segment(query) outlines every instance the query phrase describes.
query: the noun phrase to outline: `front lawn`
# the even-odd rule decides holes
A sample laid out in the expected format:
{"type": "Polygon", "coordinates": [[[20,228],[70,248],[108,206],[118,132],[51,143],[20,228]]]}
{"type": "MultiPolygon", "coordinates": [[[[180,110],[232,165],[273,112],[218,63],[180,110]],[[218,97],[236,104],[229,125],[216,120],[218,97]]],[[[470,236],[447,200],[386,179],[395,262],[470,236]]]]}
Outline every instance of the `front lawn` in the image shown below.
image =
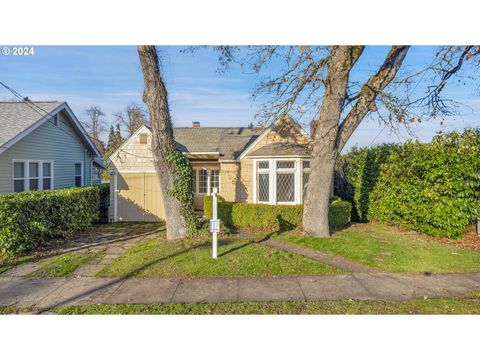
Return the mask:
{"type": "MultiPolygon", "coordinates": [[[[171,314],[246,314],[336,314],[340,315],[355,314],[369,314],[373,315],[380,314],[480,314],[480,298],[448,298],[446,299],[422,299],[403,302],[346,300],[340,301],[300,301],[266,302],[223,303],[213,304],[197,303],[175,304],[153,304],[143,305],[139,304],[117,305],[111,305],[103,304],[99,305],[71,306],[62,307],[51,310],[55,313],[60,314],[157,314],[162,315],[171,314]]],[[[22,310],[13,308],[0,308],[0,313],[14,313],[22,310]]]]}
{"type": "Polygon", "coordinates": [[[365,224],[354,224],[348,228],[334,233],[330,238],[301,237],[295,230],[272,236],[274,238],[294,243],[299,245],[333,253],[365,264],[377,267],[390,272],[457,272],[480,271],[480,252],[466,249],[453,245],[442,243],[431,238],[414,232],[401,231],[397,228],[377,223],[369,223],[365,224]]]}
{"type": "Polygon", "coordinates": [[[98,263],[104,256],[104,252],[73,252],[57,256],[53,258],[39,269],[27,276],[32,277],[63,277],[72,273],[80,266],[87,263],[92,264],[98,263]]]}
{"type": "Polygon", "coordinates": [[[175,277],[218,276],[247,276],[294,275],[336,273],[341,273],[342,271],[308,258],[257,244],[254,240],[230,236],[219,239],[218,259],[211,259],[211,239],[194,239],[169,242],[163,236],[159,237],[143,242],[129,250],[104,268],[97,276],[106,277],[128,277],[133,276],[148,277],[152,276],[175,277]]]}

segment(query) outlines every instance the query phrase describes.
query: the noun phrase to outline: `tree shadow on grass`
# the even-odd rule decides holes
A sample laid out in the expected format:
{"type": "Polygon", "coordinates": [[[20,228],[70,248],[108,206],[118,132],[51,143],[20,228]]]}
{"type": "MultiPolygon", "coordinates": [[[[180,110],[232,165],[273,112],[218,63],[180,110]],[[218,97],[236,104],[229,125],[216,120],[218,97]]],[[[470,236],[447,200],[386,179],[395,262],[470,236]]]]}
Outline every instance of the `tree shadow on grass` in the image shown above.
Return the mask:
{"type": "MultiPolygon", "coordinates": [[[[47,308],[38,310],[37,314],[40,314],[51,311],[52,309],[66,305],[74,301],[119,284],[132,277],[136,276],[144,270],[159,263],[189,252],[196,249],[204,248],[210,246],[210,242],[206,241],[181,250],[151,261],[138,267],[119,278],[113,279],[111,281],[84,292],[80,293],[58,302],[47,308]]],[[[220,254],[219,258],[252,244],[255,241],[251,241],[230,249],[220,254]]],[[[234,240],[226,240],[224,239],[219,241],[219,245],[225,245],[230,243],[234,240]]]]}
{"type": "Polygon", "coordinates": [[[205,247],[207,243],[201,243],[179,251],[170,254],[157,259],[151,261],[137,268],[118,278],[110,280],[111,281],[84,292],[75,295],[58,302],[47,308],[38,310],[36,314],[40,314],[51,311],[52,309],[66,305],[74,301],[116,285],[138,274],[144,270],[163,261],[167,260],[186,253],[192,250],[199,248],[205,247]]]}

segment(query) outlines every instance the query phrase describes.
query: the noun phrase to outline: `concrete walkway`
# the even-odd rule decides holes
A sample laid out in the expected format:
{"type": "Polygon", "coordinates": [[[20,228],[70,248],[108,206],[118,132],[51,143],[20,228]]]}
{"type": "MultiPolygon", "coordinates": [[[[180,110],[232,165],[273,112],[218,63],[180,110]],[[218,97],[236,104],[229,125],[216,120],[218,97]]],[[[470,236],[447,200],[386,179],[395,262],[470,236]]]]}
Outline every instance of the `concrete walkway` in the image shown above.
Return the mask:
{"type": "Polygon", "coordinates": [[[334,267],[347,271],[357,273],[378,273],[382,271],[380,269],[356,262],[350,260],[339,256],[336,256],[330,253],[324,252],[283,241],[274,239],[268,239],[258,242],[261,244],[277,249],[302,255],[327,264],[334,267]]]}
{"type": "Polygon", "coordinates": [[[206,302],[210,303],[223,302],[254,301],[317,300],[340,300],[344,299],[400,301],[426,297],[433,298],[460,296],[474,290],[480,290],[480,273],[457,273],[425,275],[421,274],[367,273],[350,274],[279,277],[265,277],[199,278],[189,279],[167,278],[120,278],[116,279],[85,277],[57,278],[30,278],[4,277],[0,278],[0,306],[34,307],[46,311],[55,307],[68,305],[156,303],[183,302],[206,302]]]}

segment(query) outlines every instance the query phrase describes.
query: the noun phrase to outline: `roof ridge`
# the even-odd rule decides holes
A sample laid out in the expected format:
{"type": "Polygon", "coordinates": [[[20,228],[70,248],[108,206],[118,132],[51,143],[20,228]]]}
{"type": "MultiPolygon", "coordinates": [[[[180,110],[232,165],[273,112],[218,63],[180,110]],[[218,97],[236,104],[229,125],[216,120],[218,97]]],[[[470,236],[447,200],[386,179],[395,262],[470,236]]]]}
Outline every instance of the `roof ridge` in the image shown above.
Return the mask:
{"type": "Polygon", "coordinates": [[[54,100],[50,100],[48,101],[0,101],[0,103],[9,103],[13,104],[28,103],[62,103],[62,101],[54,100]]]}

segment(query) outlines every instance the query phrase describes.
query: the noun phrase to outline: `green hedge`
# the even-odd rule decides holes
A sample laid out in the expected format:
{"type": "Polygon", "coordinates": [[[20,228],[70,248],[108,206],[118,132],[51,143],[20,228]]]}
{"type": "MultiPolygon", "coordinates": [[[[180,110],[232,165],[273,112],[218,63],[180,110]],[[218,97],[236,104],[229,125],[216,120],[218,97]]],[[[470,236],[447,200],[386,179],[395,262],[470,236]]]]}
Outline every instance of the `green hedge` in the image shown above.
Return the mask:
{"type": "Polygon", "coordinates": [[[73,188],[58,190],[34,191],[10,194],[0,195],[0,251],[12,255],[33,249],[50,239],[58,237],[69,237],[76,231],[84,229],[93,223],[99,221],[100,211],[100,193],[104,194],[106,185],[77,188],[73,188]]]}
{"type": "MultiPolygon", "coordinates": [[[[218,206],[219,218],[227,226],[260,228],[267,229],[289,229],[302,225],[303,205],[292,205],[294,206],[280,205],[252,204],[244,203],[225,202],[219,199],[218,206]]],[[[350,222],[351,206],[349,202],[335,199],[330,205],[329,216],[329,222],[332,227],[337,228],[344,226],[350,222]]],[[[212,196],[204,196],[204,217],[208,219],[212,218],[212,196]]]]}
{"type": "Polygon", "coordinates": [[[354,148],[348,153],[340,157],[336,165],[335,193],[353,204],[352,219],[361,221],[376,220],[424,232],[435,236],[457,238],[463,234],[467,225],[479,216],[480,206],[478,198],[480,194],[480,130],[467,129],[462,133],[452,132],[435,136],[431,143],[424,143],[409,141],[402,145],[382,145],[369,148],[354,148]]]}
{"type": "Polygon", "coordinates": [[[376,184],[381,171],[381,167],[387,160],[390,154],[399,150],[400,146],[393,144],[384,144],[366,148],[362,148],[354,147],[346,154],[339,157],[336,164],[334,187],[334,192],[343,199],[352,203],[352,218],[354,221],[367,222],[370,203],[370,194],[376,184]]]}
{"type": "Polygon", "coordinates": [[[462,134],[456,133],[439,134],[428,144],[410,141],[403,145],[399,152],[393,152],[383,166],[377,183],[370,195],[369,212],[368,218],[406,227],[440,237],[445,236],[453,238],[460,238],[465,231],[466,226],[477,218],[480,212],[480,129],[475,130],[467,129],[462,134]]]}

